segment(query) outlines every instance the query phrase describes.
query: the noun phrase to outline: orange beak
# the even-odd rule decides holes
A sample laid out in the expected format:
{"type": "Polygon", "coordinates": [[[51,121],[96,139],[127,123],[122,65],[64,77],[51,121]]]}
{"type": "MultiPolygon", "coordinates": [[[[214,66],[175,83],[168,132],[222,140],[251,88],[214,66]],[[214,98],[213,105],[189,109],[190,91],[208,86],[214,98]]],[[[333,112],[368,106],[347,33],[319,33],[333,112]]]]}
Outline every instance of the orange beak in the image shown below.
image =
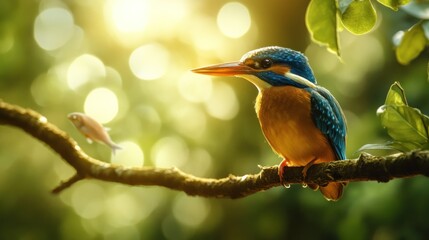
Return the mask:
{"type": "Polygon", "coordinates": [[[191,70],[192,71],[196,73],[209,75],[216,76],[231,76],[244,75],[251,74],[255,70],[250,67],[247,66],[240,62],[229,62],[231,63],[226,63],[208,66],[191,70]]]}

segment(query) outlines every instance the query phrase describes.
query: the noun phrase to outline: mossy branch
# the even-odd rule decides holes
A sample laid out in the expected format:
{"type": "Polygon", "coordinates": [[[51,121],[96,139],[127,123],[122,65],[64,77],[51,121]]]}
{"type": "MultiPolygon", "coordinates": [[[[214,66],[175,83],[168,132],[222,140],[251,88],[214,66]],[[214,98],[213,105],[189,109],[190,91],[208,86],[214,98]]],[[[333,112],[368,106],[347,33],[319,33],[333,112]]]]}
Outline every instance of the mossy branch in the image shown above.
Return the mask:
{"type": "MultiPolygon", "coordinates": [[[[197,177],[183,172],[176,168],[134,167],[127,167],[106,163],[89,156],[82,151],[76,142],[66,133],[51,123],[42,115],[32,110],[0,101],[0,124],[9,125],[19,128],[46,144],[76,170],[76,174],[53,190],[54,193],[58,193],[80,180],[93,178],[105,181],[116,182],[131,185],[154,186],[160,186],[184,192],[190,195],[196,195],[204,197],[231,198],[240,198],[281,185],[280,180],[277,174],[278,170],[277,166],[267,167],[260,167],[259,173],[240,176],[231,175],[227,177],[219,179],[197,177]]],[[[302,174],[303,167],[290,167],[285,170],[283,177],[285,184],[304,183],[311,183],[322,185],[333,182],[371,181],[386,182],[395,178],[401,178],[419,175],[429,176],[429,151],[415,151],[407,153],[378,157],[363,153],[359,158],[320,164],[316,164],[309,168],[305,180],[302,174]]]]}

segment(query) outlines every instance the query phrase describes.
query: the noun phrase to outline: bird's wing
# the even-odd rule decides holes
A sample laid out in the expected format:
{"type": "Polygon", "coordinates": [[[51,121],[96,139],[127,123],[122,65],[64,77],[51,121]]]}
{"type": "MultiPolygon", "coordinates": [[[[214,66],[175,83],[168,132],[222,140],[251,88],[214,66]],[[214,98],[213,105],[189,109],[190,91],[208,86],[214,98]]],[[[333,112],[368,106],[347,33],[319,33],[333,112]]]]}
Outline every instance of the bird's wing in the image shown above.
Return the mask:
{"type": "Polygon", "coordinates": [[[316,87],[310,91],[311,95],[311,114],[314,121],[316,125],[321,131],[329,140],[334,149],[336,154],[339,159],[345,159],[346,157],[345,151],[346,143],[346,121],[343,113],[339,104],[336,100],[327,89],[320,87],[316,87]]]}

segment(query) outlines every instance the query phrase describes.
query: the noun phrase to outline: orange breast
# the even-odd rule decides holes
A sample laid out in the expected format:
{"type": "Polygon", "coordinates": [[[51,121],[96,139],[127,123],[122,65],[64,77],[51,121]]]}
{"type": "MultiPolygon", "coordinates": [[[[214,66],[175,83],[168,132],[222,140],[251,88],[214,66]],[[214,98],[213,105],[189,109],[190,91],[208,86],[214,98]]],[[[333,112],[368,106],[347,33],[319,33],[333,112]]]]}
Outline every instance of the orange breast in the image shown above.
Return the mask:
{"type": "Polygon", "coordinates": [[[288,160],[292,166],[304,166],[311,161],[316,159],[315,163],[322,162],[326,162],[336,160],[335,154],[328,140],[316,126],[313,121],[310,114],[310,94],[305,90],[288,86],[282,87],[271,87],[263,90],[258,96],[255,106],[262,130],[267,140],[275,152],[282,157],[288,160]]]}

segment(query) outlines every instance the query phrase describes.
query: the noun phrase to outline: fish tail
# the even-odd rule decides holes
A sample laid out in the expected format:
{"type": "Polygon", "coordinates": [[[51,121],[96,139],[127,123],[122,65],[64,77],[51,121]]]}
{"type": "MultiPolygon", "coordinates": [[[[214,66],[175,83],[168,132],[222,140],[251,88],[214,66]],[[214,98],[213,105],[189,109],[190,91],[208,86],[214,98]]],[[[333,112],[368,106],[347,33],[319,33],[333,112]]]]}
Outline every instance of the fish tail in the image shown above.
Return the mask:
{"type": "Polygon", "coordinates": [[[327,185],[322,187],[323,186],[320,186],[320,190],[321,192],[327,200],[332,201],[336,201],[342,196],[343,188],[343,184],[338,182],[332,182],[327,185]]]}
{"type": "Polygon", "coordinates": [[[110,149],[111,147],[112,153],[114,156],[116,152],[116,150],[119,150],[124,149],[122,147],[117,144],[113,142],[110,142],[109,145],[110,149]]]}

